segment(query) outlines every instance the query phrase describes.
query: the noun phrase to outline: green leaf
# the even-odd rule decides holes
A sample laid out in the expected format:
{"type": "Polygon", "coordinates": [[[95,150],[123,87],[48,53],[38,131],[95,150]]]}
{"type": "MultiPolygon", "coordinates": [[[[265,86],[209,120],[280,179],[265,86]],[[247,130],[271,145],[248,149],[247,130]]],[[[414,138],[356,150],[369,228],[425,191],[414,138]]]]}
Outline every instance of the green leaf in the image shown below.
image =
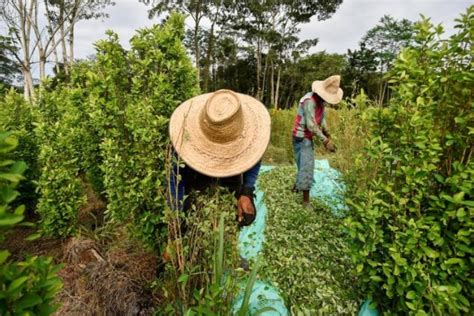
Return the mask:
{"type": "Polygon", "coordinates": [[[10,214],[8,217],[0,219],[0,226],[10,226],[18,223],[22,221],[24,217],[22,216],[24,215],[19,215],[10,214]]]}
{"type": "Polygon", "coordinates": [[[5,250],[0,250],[0,264],[3,264],[9,256],[10,255],[9,251],[5,250]]]}
{"type": "Polygon", "coordinates": [[[0,179],[3,179],[11,182],[16,183],[23,179],[24,178],[20,175],[11,173],[0,173],[0,179]]]}
{"type": "Polygon", "coordinates": [[[456,213],[457,218],[461,219],[465,217],[466,215],[465,209],[463,208],[459,208],[456,213]]]}
{"type": "Polygon", "coordinates": [[[410,308],[408,309],[415,310],[417,309],[416,306],[412,303],[408,301],[405,302],[405,304],[410,308]]]}
{"type": "Polygon", "coordinates": [[[183,274],[178,278],[178,282],[181,283],[186,283],[189,277],[189,275],[187,274],[183,274]]]}
{"type": "Polygon", "coordinates": [[[447,265],[459,264],[463,265],[464,263],[464,261],[460,258],[451,258],[443,262],[447,265]]]}
{"type": "Polygon", "coordinates": [[[42,303],[42,301],[43,301],[41,297],[35,294],[26,294],[25,296],[20,299],[20,300],[16,305],[16,309],[19,311],[21,311],[25,309],[42,303]]]}
{"type": "Polygon", "coordinates": [[[10,293],[11,293],[18,289],[22,284],[28,280],[28,278],[27,276],[23,276],[23,277],[18,278],[13,281],[12,282],[9,286],[7,291],[10,293]]]}
{"type": "Polygon", "coordinates": [[[28,241],[33,241],[39,239],[41,237],[41,233],[37,233],[39,232],[31,234],[24,239],[28,241]]]}
{"type": "Polygon", "coordinates": [[[416,298],[416,292],[414,291],[409,291],[408,293],[407,291],[406,298],[412,300],[416,298]]]}

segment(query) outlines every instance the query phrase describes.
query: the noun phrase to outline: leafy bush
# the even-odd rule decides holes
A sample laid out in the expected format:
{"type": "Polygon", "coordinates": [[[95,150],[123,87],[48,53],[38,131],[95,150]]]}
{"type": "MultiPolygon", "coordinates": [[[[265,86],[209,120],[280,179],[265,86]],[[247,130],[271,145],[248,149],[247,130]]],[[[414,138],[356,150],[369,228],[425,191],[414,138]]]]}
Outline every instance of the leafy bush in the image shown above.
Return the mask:
{"type": "Polygon", "coordinates": [[[372,177],[364,188],[352,187],[352,216],[346,221],[353,241],[353,256],[363,287],[385,314],[448,315],[458,315],[471,312],[474,299],[472,272],[474,268],[472,259],[473,212],[474,164],[472,160],[474,115],[472,66],[473,62],[472,47],[474,32],[474,5],[458,21],[458,33],[446,41],[440,40],[443,27],[433,27],[427,18],[417,24],[416,43],[415,47],[403,51],[395,63],[391,79],[396,88],[389,108],[371,110],[370,119],[373,138],[368,142],[366,152],[359,162],[363,164],[362,169],[372,168],[372,177]]]}
{"type": "Polygon", "coordinates": [[[23,96],[12,89],[4,96],[0,97],[0,129],[11,131],[14,136],[19,140],[19,145],[11,152],[8,155],[22,161],[26,162],[27,168],[24,175],[26,179],[19,184],[19,190],[23,193],[14,203],[17,205],[24,204],[30,211],[35,209],[38,197],[36,192],[36,185],[33,183],[39,178],[38,155],[38,147],[36,137],[34,132],[35,110],[30,104],[25,101],[23,96]]]}
{"type": "Polygon", "coordinates": [[[233,301],[238,293],[243,274],[237,269],[240,262],[237,247],[237,225],[235,219],[235,196],[218,187],[213,187],[195,197],[192,208],[187,213],[170,210],[166,213],[169,231],[167,251],[171,259],[164,276],[167,281],[163,283],[163,291],[169,303],[164,312],[168,314],[183,314],[186,310],[194,312],[198,315],[226,315],[230,313],[233,301]]]}
{"type": "Polygon", "coordinates": [[[65,87],[48,93],[44,92],[39,105],[39,112],[37,126],[35,131],[38,139],[40,150],[38,159],[39,159],[41,174],[38,181],[38,191],[40,195],[37,210],[41,217],[40,221],[41,231],[44,235],[66,237],[74,233],[76,229],[78,210],[86,201],[86,196],[80,178],[81,172],[84,168],[83,158],[88,156],[87,144],[91,144],[90,137],[90,130],[85,116],[82,110],[84,101],[83,92],[80,88],[65,87]]]}
{"type": "Polygon", "coordinates": [[[97,42],[97,62],[93,70],[88,72],[86,86],[90,93],[91,118],[101,139],[100,146],[105,192],[108,199],[107,214],[111,220],[119,222],[131,221],[132,232],[150,247],[157,247],[157,241],[164,227],[159,228],[163,218],[163,211],[166,205],[165,195],[167,148],[169,143],[168,134],[168,121],[171,114],[178,105],[198,93],[198,85],[196,75],[182,42],[184,35],[184,17],[174,13],[163,26],[156,25],[148,29],[141,30],[130,40],[131,48],[128,53],[120,45],[116,34],[109,32],[109,39],[97,42]]]}
{"type": "Polygon", "coordinates": [[[279,289],[294,314],[314,315],[312,314],[351,315],[356,313],[359,302],[356,280],[351,273],[352,266],[347,243],[347,236],[342,231],[342,220],[334,217],[329,210],[313,201],[314,210],[310,210],[302,206],[300,201],[301,195],[292,194],[291,188],[295,174],[294,167],[281,167],[261,175],[260,181],[268,210],[265,237],[265,243],[262,256],[265,260],[262,269],[263,276],[279,289]]]}
{"type": "MultiPolygon", "coordinates": [[[[31,257],[22,262],[8,262],[9,252],[5,250],[0,250],[0,315],[34,315],[38,314],[48,315],[54,312],[56,308],[53,304],[54,295],[60,290],[62,285],[61,280],[55,275],[61,267],[52,265],[52,258],[31,257]]],[[[0,241],[3,241],[5,232],[23,220],[24,205],[19,206],[12,212],[9,206],[19,194],[16,188],[26,168],[26,164],[22,162],[16,162],[7,158],[7,154],[13,151],[18,143],[17,139],[9,134],[2,132],[0,136],[0,241]]]]}
{"type": "Polygon", "coordinates": [[[198,92],[197,77],[182,43],[184,35],[184,17],[175,13],[164,24],[141,30],[130,40],[131,48],[128,52],[120,44],[117,35],[110,31],[107,39],[96,43],[97,59],[93,62],[80,64],[75,67],[68,82],[51,84],[54,90],[46,88],[42,95],[39,106],[39,116],[36,132],[40,145],[39,157],[42,173],[37,185],[41,196],[38,211],[41,215],[42,231],[49,235],[67,236],[73,233],[76,226],[78,209],[85,203],[84,182],[88,182],[107,199],[107,216],[110,221],[130,224],[131,232],[153,248],[157,247],[160,235],[164,232],[163,211],[166,205],[165,196],[165,165],[168,143],[168,119],[175,107],[198,92]]]}

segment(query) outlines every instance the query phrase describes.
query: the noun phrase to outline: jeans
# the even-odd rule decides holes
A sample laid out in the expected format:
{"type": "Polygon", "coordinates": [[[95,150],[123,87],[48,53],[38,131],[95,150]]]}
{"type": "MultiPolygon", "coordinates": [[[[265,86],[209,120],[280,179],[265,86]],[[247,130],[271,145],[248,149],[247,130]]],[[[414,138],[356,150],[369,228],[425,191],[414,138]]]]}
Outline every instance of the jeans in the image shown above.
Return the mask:
{"type": "Polygon", "coordinates": [[[313,143],[311,139],[293,137],[293,145],[296,161],[297,166],[296,187],[297,190],[310,190],[313,183],[314,171],[314,152],[313,143]]]}

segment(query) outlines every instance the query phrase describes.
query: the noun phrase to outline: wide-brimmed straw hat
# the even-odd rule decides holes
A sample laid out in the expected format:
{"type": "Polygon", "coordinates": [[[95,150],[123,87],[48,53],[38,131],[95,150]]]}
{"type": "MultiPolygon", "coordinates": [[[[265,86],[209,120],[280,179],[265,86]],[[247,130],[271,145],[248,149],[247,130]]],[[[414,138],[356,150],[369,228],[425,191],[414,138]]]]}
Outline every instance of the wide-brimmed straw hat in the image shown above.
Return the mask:
{"type": "Polygon", "coordinates": [[[343,91],[340,87],[340,75],[333,75],[322,81],[314,81],[312,84],[312,92],[316,93],[326,102],[331,104],[335,104],[339,103],[342,99],[343,95],[343,91]]]}
{"type": "Polygon", "coordinates": [[[241,174],[255,165],[262,157],[268,145],[270,139],[271,125],[270,115],[264,105],[253,97],[228,90],[219,90],[213,93],[208,93],[191,98],[176,108],[171,117],[169,127],[170,137],[175,150],[183,161],[191,168],[203,174],[213,177],[226,177],[241,174]]]}

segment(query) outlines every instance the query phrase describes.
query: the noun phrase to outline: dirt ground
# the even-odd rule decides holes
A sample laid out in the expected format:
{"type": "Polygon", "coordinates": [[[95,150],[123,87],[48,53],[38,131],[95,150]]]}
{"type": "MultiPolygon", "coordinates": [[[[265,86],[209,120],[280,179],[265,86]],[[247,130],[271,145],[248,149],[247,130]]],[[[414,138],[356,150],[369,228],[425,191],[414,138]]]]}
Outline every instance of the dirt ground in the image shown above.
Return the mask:
{"type": "Polygon", "coordinates": [[[37,230],[35,228],[18,226],[8,233],[1,248],[9,250],[11,254],[11,260],[20,261],[29,255],[36,256],[51,256],[56,264],[63,264],[63,268],[58,273],[63,282],[63,288],[56,298],[59,308],[54,315],[152,315],[158,301],[151,288],[151,284],[156,278],[158,258],[155,254],[142,248],[138,242],[130,240],[124,229],[117,229],[103,237],[95,230],[103,224],[104,211],[107,204],[92,194],[92,190],[86,190],[88,197],[87,203],[79,211],[78,217],[80,232],[77,236],[64,239],[47,238],[43,237],[33,241],[28,241],[24,239],[37,230]]]}

